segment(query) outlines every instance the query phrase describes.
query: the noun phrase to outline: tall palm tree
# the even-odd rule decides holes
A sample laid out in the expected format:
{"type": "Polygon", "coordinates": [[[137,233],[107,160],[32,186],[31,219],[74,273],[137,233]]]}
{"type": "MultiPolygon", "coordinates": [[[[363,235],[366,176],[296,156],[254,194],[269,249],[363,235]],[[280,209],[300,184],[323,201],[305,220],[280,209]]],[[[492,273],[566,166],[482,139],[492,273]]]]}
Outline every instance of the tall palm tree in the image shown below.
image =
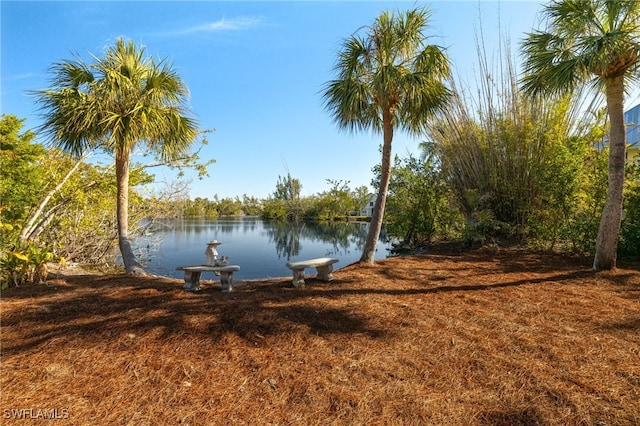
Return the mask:
{"type": "Polygon", "coordinates": [[[117,184],[117,214],[119,245],[126,272],[130,274],[144,274],[144,270],[137,260],[132,250],[128,233],[128,201],[130,154],[140,144],[144,144],[164,160],[174,159],[186,153],[197,135],[197,123],[186,115],[185,103],[189,90],[167,61],[156,62],[153,58],[145,57],[144,48],[135,46],[133,42],[118,39],[114,46],[107,49],[103,58],[96,58],[95,63],[87,64],[81,61],[66,60],[51,66],[52,86],[48,89],[35,92],[44,122],[39,129],[52,138],[52,143],[73,154],[80,155],[89,149],[99,149],[114,154],[117,184]]]}
{"type": "Polygon", "coordinates": [[[425,29],[431,15],[427,9],[421,8],[398,13],[384,12],[369,27],[363,27],[364,35],[354,34],[343,42],[335,68],[337,78],[328,82],[324,89],[325,106],[341,129],[352,131],[370,130],[383,136],[381,168],[378,192],[374,206],[368,235],[360,262],[373,263],[377,244],[382,224],[391,170],[393,136],[397,128],[416,136],[424,130],[426,120],[445,105],[451,93],[443,83],[450,73],[449,61],[442,48],[426,43],[425,29]]]}
{"type": "Polygon", "coordinates": [[[593,270],[615,269],[618,238],[621,220],[625,166],[626,134],[623,114],[625,89],[640,79],[640,0],[561,0],[552,2],[543,9],[543,14],[547,19],[547,31],[538,30],[527,35],[522,45],[525,61],[525,75],[522,81],[525,90],[529,95],[558,94],[573,90],[588,82],[605,93],[610,126],[609,143],[608,190],[597,236],[593,270]]]}

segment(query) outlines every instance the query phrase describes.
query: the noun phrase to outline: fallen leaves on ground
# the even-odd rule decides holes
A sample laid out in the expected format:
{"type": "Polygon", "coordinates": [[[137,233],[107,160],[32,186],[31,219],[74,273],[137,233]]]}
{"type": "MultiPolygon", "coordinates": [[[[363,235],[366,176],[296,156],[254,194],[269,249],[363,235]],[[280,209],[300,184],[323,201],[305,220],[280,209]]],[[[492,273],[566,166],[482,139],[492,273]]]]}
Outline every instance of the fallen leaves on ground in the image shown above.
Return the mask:
{"type": "Polygon", "coordinates": [[[22,286],[1,292],[2,353],[0,406],[3,424],[28,424],[56,414],[63,425],[214,425],[219,424],[342,425],[640,425],[640,268],[634,263],[609,272],[592,272],[589,259],[524,251],[485,249],[457,254],[431,254],[390,258],[371,265],[354,264],[335,271],[331,284],[308,277],[306,288],[292,288],[290,277],[245,282],[231,293],[220,293],[219,282],[205,280],[202,292],[183,292],[182,281],[167,278],[114,275],[69,275],[50,280],[49,286],[22,286]]]}

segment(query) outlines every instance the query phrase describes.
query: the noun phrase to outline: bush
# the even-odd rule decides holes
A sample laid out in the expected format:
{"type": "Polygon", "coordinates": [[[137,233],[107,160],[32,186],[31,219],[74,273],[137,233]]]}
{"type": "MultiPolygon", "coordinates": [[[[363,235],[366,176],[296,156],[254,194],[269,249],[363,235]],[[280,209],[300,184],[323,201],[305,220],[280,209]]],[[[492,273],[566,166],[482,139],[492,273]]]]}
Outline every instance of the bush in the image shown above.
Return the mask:
{"type": "Polygon", "coordinates": [[[454,236],[454,230],[460,228],[460,217],[456,208],[449,203],[450,194],[439,170],[435,165],[433,156],[426,154],[421,160],[412,156],[402,159],[395,157],[388,193],[385,210],[386,229],[387,233],[403,239],[403,243],[411,246],[415,246],[431,242],[436,236],[447,238],[454,236]]]}
{"type": "Polygon", "coordinates": [[[14,251],[4,250],[0,259],[0,288],[3,289],[29,282],[37,284],[40,278],[47,278],[37,276],[36,271],[44,267],[46,271],[45,263],[53,259],[51,251],[46,248],[42,248],[30,241],[22,250],[14,251]]]}
{"type": "Polygon", "coordinates": [[[622,223],[618,250],[619,255],[640,261],[640,161],[635,164],[630,165],[627,170],[627,179],[625,190],[624,207],[623,211],[624,215],[622,223]]]}

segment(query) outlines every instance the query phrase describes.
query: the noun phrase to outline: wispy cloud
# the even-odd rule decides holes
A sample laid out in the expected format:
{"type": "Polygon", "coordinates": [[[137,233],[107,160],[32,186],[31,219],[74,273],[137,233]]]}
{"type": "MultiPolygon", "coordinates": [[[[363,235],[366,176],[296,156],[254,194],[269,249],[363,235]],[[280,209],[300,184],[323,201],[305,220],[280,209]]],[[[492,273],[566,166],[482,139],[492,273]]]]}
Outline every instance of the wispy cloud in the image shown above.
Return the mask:
{"type": "Polygon", "coordinates": [[[9,81],[14,81],[28,79],[38,77],[40,76],[40,74],[33,72],[27,72],[27,73],[11,75],[3,76],[2,80],[9,81]]]}
{"type": "Polygon", "coordinates": [[[224,18],[211,23],[193,27],[187,30],[189,32],[209,32],[213,31],[236,30],[246,30],[258,26],[261,22],[261,18],[251,17],[239,17],[241,18],[231,19],[228,20],[224,18]]]}
{"type": "Polygon", "coordinates": [[[213,22],[195,25],[190,27],[164,32],[163,35],[168,36],[175,36],[200,33],[208,33],[228,31],[232,31],[247,30],[258,26],[262,23],[262,19],[258,17],[249,17],[241,17],[230,19],[223,18],[213,22]]]}

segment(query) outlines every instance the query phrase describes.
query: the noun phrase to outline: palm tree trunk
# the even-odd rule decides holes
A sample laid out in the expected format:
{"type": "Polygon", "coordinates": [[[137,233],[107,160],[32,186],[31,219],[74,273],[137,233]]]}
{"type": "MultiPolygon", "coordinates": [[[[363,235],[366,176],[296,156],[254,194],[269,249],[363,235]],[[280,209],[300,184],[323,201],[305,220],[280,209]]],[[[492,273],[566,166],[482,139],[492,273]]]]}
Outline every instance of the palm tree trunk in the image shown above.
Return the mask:
{"type": "Polygon", "coordinates": [[[126,273],[136,275],[147,275],[143,267],[137,260],[133,252],[128,235],[128,198],[129,176],[129,165],[130,161],[128,152],[123,152],[119,149],[116,153],[116,159],[117,199],[117,222],[119,241],[119,246],[126,273]]]}
{"type": "Polygon", "coordinates": [[[610,123],[609,146],[608,185],[606,199],[599,227],[596,243],[596,251],[594,259],[593,269],[597,271],[614,269],[616,265],[617,247],[621,220],[625,171],[626,134],[625,130],[623,106],[624,96],[623,76],[611,78],[606,81],[606,96],[608,112],[610,123]]]}
{"type": "Polygon", "coordinates": [[[366,241],[360,261],[366,263],[373,264],[375,259],[376,246],[378,241],[384,217],[384,212],[386,201],[386,197],[390,181],[392,160],[391,155],[392,147],[393,131],[392,116],[391,111],[385,110],[383,113],[383,144],[379,190],[373,207],[370,225],[366,241]]]}

